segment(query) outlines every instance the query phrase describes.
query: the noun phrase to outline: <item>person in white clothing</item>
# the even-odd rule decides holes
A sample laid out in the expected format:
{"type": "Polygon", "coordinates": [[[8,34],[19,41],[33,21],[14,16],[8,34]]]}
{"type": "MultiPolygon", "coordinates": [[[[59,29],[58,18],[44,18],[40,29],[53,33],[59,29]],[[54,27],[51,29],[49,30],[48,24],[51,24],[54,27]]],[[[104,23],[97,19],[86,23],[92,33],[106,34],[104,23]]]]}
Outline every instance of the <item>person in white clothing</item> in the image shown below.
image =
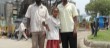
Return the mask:
{"type": "Polygon", "coordinates": [[[54,7],[52,10],[52,14],[54,15],[50,16],[49,17],[46,23],[47,23],[50,30],[46,32],[48,33],[46,35],[47,37],[47,44],[46,48],[59,48],[59,30],[60,22],[57,17],[58,16],[58,12],[59,12],[57,7],[54,7]]]}
{"type": "Polygon", "coordinates": [[[43,25],[48,18],[49,14],[48,13],[48,8],[47,10],[46,6],[43,5],[41,0],[35,0],[35,2],[33,4],[29,5],[29,6],[25,15],[25,17],[26,17],[28,21],[27,22],[28,26],[27,24],[27,29],[31,31],[30,32],[32,33],[32,48],[44,48],[45,36],[45,29],[43,25]],[[28,22],[29,22],[29,23],[28,24],[28,22]]]}
{"type": "Polygon", "coordinates": [[[23,22],[21,22],[19,28],[18,29],[19,33],[18,36],[18,40],[20,40],[22,36],[23,35],[27,41],[28,38],[25,33],[25,30],[26,28],[23,22]]]}

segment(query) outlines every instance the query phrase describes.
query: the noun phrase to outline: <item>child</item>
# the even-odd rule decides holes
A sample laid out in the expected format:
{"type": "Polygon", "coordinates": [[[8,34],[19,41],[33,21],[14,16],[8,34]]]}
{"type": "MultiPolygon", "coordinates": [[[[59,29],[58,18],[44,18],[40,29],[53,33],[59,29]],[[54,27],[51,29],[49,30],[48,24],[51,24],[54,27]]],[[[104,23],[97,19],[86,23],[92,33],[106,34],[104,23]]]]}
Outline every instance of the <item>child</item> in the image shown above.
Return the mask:
{"type": "Polygon", "coordinates": [[[49,29],[46,35],[47,37],[47,44],[46,48],[59,48],[59,30],[60,22],[57,17],[58,17],[58,15],[59,11],[57,7],[54,7],[52,10],[52,15],[54,16],[50,16],[47,21],[46,23],[48,24],[49,29]]]}

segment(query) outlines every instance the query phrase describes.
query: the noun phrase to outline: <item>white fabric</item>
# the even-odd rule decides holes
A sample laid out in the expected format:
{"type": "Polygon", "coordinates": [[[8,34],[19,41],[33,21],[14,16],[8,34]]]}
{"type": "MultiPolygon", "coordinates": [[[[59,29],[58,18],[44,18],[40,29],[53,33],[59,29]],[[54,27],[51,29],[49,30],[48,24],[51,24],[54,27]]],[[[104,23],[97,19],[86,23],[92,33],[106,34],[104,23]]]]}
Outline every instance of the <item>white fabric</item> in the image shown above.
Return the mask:
{"type": "Polygon", "coordinates": [[[72,32],[74,28],[74,24],[73,17],[78,16],[78,13],[75,5],[71,3],[68,2],[64,7],[62,3],[58,5],[59,13],[59,17],[61,24],[61,32],[65,33],[66,32],[72,32]]]}
{"type": "Polygon", "coordinates": [[[23,31],[26,29],[25,25],[22,23],[21,23],[18,29],[18,31],[22,32],[23,31]]]}
{"type": "Polygon", "coordinates": [[[48,20],[47,19],[47,23],[49,27],[50,31],[48,31],[46,35],[47,35],[47,40],[59,40],[59,31],[60,21],[57,19],[50,16],[48,20]]]}
{"type": "Polygon", "coordinates": [[[42,22],[46,20],[47,19],[49,14],[48,15],[48,11],[46,7],[42,4],[39,6],[35,5],[37,4],[35,3],[29,6],[27,11],[25,17],[30,18],[30,26],[31,32],[33,32],[44,31],[44,27],[42,26],[42,22]]]}

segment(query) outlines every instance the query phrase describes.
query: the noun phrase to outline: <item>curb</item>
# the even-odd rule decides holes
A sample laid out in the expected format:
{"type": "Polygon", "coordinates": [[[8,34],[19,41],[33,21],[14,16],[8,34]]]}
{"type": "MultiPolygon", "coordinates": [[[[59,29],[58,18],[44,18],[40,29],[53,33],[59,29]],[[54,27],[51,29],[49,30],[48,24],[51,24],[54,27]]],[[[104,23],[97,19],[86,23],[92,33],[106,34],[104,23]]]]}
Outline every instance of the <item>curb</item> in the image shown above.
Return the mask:
{"type": "Polygon", "coordinates": [[[89,47],[96,48],[110,48],[110,42],[106,42],[98,41],[88,40],[86,37],[84,40],[84,44],[89,47]]]}
{"type": "Polygon", "coordinates": [[[83,38],[80,42],[79,48],[89,48],[91,47],[87,47],[84,43],[84,39],[83,38]]]}

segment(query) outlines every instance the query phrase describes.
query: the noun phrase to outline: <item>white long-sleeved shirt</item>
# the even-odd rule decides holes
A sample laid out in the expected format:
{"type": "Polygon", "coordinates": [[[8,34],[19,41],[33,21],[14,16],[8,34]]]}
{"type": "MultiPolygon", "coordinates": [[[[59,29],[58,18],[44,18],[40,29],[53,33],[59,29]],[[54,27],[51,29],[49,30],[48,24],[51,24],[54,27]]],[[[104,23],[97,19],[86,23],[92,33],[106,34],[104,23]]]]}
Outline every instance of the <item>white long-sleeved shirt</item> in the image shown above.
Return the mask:
{"type": "Polygon", "coordinates": [[[53,18],[55,17],[50,16],[46,22],[48,24],[50,31],[47,32],[47,40],[59,40],[59,31],[60,23],[59,19],[53,18]]]}

